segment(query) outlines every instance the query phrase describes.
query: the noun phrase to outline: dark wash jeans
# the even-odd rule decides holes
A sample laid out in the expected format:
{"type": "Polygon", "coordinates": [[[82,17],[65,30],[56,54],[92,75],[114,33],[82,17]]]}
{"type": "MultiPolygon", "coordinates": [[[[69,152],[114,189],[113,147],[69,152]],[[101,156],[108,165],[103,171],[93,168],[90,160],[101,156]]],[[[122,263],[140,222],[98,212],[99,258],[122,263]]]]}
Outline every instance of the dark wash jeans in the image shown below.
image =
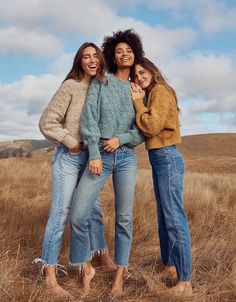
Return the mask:
{"type": "Polygon", "coordinates": [[[153,181],[157,205],[158,223],[158,229],[161,253],[162,260],[164,265],[174,265],[176,268],[179,280],[186,281],[191,279],[192,264],[191,255],[191,244],[190,235],[187,218],[183,206],[183,190],[184,168],[184,162],[182,157],[175,145],[166,147],[148,150],[150,164],[151,162],[153,177],[153,181]]]}

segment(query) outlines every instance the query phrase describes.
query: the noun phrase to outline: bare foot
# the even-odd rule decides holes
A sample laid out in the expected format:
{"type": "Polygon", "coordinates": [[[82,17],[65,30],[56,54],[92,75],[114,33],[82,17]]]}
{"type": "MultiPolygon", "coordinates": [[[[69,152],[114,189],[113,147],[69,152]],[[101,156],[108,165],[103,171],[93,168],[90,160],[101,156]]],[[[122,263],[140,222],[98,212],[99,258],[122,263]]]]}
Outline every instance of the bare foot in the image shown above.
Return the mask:
{"type": "Polygon", "coordinates": [[[50,284],[46,284],[46,285],[48,292],[55,296],[59,298],[67,298],[74,299],[74,298],[69,292],[65,290],[58,284],[53,284],[55,285],[50,284]]]}
{"type": "Polygon", "coordinates": [[[56,272],[55,274],[56,266],[54,265],[48,265],[45,269],[44,273],[45,275],[45,282],[48,292],[49,292],[57,297],[64,298],[68,298],[73,299],[74,297],[67,291],[62,288],[58,283],[56,277],[56,272]]]}
{"type": "Polygon", "coordinates": [[[123,280],[118,283],[114,283],[111,290],[111,296],[114,297],[119,297],[123,295],[124,295],[123,288],[123,280]]]}
{"type": "Polygon", "coordinates": [[[164,281],[169,279],[170,280],[177,280],[178,278],[177,273],[175,267],[176,266],[165,266],[165,269],[159,273],[158,272],[157,277],[164,281]]]}
{"type": "Polygon", "coordinates": [[[88,295],[90,290],[90,283],[91,281],[95,275],[95,270],[92,266],[90,262],[87,262],[83,270],[83,288],[82,297],[84,297],[88,295]]]}
{"type": "Polygon", "coordinates": [[[179,281],[178,284],[173,287],[168,289],[158,293],[162,295],[174,296],[189,297],[193,295],[193,292],[191,282],[187,281],[179,281]]]}
{"type": "Polygon", "coordinates": [[[104,253],[106,254],[101,254],[99,257],[100,261],[100,265],[103,267],[113,270],[116,270],[117,268],[117,267],[112,260],[108,252],[104,253]]]}
{"type": "Polygon", "coordinates": [[[123,277],[125,269],[124,267],[118,267],[116,273],[115,279],[110,293],[112,297],[118,297],[123,295],[123,277]]]}

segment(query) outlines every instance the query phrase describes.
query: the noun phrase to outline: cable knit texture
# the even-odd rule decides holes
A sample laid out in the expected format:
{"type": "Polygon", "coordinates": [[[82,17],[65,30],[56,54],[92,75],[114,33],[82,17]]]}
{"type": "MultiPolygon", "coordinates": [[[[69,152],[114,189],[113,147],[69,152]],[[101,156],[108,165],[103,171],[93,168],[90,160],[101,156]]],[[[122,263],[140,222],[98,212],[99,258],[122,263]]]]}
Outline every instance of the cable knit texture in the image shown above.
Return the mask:
{"type": "Polygon", "coordinates": [[[120,145],[128,144],[134,147],[144,141],[144,137],[135,124],[135,111],[132,102],[130,91],[130,85],[129,81],[122,81],[111,75],[107,77],[107,83],[99,83],[95,78],[91,84],[87,96],[83,114],[81,119],[80,130],[84,143],[88,146],[90,157],[90,159],[94,159],[101,158],[98,146],[99,140],[101,138],[109,139],[116,136],[120,139],[120,145]]]}
{"type": "Polygon", "coordinates": [[[146,137],[146,148],[149,149],[160,148],[172,145],[179,144],[181,141],[179,119],[179,114],[176,103],[174,97],[169,89],[163,85],[156,85],[150,93],[148,98],[147,105],[145,106],[142,99],[138,99],[134,100],[134,105],[137,112],[136,115],[136,122],[138,126],[146,137]]]}
{"type": "Polygon", "coordinates": [[[85,81],[81,81],[79,82],[73,79],[69,79],[62,83],[60,87],[53,96],[52,99],[43,113],[40,119],[39,123],[39,127],[44,136],[49,140],[58,143],[62,144],[69,148],[75,148],[82,139],[79,130],[80,119],[89,85],[89,83],[85,81]]]}

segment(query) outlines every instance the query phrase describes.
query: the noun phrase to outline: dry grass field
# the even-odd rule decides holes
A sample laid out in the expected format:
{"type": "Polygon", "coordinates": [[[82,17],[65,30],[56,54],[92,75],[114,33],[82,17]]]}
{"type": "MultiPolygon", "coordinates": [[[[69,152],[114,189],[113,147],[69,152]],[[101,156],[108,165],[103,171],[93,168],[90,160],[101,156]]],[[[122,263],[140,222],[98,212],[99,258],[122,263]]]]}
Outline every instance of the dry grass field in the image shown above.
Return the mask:
{"type": "MultiPolygon", "coordinates": [[[[186,172],[184,198],[191,231],[193,259],[193,276],[194,296],[187,301],[212,302],[236,301],[236,134],[193,136],[184,138],[183,142],[180,148],[184,155],[186,163],[186,172]]],[[[0,287],[0,302],[51,302],[64,300],[57,300],[45,291],[44,285],[39,276],[39,267],[32,264],[32,260],[40,255],[42,240],[50,202],[51,185],[50,166],[50,156],[37,155],[30,158],[10,158],[0,160],[0,287]]],[[[134,231],[129,273],[125,282],[125,296],[118,301],[186,301],[178,298],[169,299],[158,297],[154,292],[164,286],[155,276],[161,269],[160,254],[156,229],[156,211],[153,193],[150,169],[144,147],[140,145],[137,149],[139,161],[139,172],[136,190],[134,216],[134,231]]],[[[105,186],[101,193],[107,242],[113,255],[114,220],[113,201],[114,197],[110,180],[105,186]]],[[[113,273],[97,268],[97,273],[93,281],[91,295],[83,301],[110,301],[108,295],[113,277],[113,273]]],[[[60,262],[68,268],[68,276],[59,274],[59,283],[76,295],[79,295],[80,278],[77,269],[67,266],[68,254],[68,231],[67,229],[60,262]]],[[[93,263],[97,265],[96,258],[93,263]]]]}

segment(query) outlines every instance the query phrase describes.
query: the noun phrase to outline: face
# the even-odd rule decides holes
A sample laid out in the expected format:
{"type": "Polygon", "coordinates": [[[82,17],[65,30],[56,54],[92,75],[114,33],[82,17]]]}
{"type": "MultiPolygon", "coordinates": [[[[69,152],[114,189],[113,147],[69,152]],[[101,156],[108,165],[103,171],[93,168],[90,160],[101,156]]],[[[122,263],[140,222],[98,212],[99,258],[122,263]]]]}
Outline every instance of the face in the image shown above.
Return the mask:
{"type": "Polygon", "coordinates": [[[118,68],[130,68],[134,63],[134,59],[135,57],[133,52],[131,48],[127,43],[121,42],[122,43],[118,43],[115,48],[115,56],[114,60],[118,68]]]}
{"type": "Polygon", "coordinates": [[[100,64],[99,59],[97,52],[95,48],[91,46],[89,46],[84,49],[81,62],[82,68],[84,72],[84,79],[90,81],[92,77],[94,77],[96,74],[100,64]]]}
{"type": "Polygon", "coordinates": [[[138,63],[135,67],[135,83],[141,86],[142,89],[144,89],[148,87],[151,83],[152,81],[152,75],[150,71],[144,68],[139,64],[138,63]]]}

